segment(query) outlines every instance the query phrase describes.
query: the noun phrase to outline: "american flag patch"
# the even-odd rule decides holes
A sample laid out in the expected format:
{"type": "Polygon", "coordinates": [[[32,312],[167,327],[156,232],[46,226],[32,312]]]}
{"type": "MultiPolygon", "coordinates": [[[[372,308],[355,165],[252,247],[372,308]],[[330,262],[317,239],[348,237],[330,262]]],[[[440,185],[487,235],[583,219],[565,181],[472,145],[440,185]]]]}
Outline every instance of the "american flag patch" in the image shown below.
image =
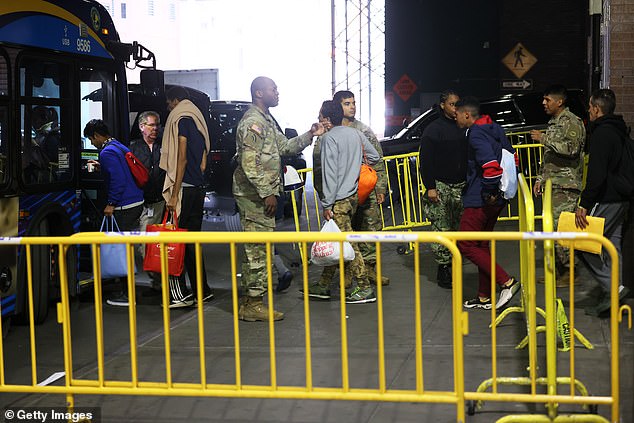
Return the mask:
{"type": "Polygon", "coordinates": [[[254,124],[251,125],[250,129],[259,135],[262,135],[262,128],[258,125],[254,123],[254,124]]]}

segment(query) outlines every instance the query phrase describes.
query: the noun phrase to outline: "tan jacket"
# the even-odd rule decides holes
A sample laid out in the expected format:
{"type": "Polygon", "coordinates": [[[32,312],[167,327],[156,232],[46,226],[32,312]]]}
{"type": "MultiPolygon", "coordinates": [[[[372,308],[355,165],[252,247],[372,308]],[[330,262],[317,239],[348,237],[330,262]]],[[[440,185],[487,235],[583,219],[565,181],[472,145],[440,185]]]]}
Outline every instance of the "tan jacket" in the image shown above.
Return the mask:
{"type": "MultiPolygon", "coordinates": [[[[163,190],[163,196],[167,202],[172,196],[176,177],[178,158],[178,123],[182,117],[187,117],[193,119],[199,132],[204,136],[206,148],[203,157],[203,161],[210,150],[210,141],[206,122],[200,110],[189,100],[186,99],[179,102],[175,108],[170,113],[166,121],[162,142],[161,156],[159,166],[166,171],[166,175],[163,190]]],[[[177,215],[180,215],[181,208],[182,188],[178,194],[178,199],[176,211],[177,215]]]]}

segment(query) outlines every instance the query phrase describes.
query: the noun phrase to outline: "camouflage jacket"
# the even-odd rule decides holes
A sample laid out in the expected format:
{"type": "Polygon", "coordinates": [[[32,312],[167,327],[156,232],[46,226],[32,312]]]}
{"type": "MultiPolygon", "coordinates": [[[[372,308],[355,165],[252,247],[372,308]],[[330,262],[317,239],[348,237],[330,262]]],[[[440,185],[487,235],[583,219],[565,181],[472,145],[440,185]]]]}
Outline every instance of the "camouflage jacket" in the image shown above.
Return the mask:
{"type": "Polygon", "coordinates": [[[252,196],[256,195],[263,198],[273,195],[280,195],[283,189],[280,178],[281,165],[280,156],[301,152],[307,146],[312,142],[312,134],[307,132],[297,137],[290,139],[280,132],[271,115],[264,112],[256,106],[251,106],[241,119],[237,127],[236,140],[236,150],[237,166],[233,176],[233,195],[238,196],[252,196]]]}
{"type": "Polygon", "coordinates": [[[381,159],[373,166],[377,173],[378,180],[376,186],[376,192],[379,194],[386,194],[387,190],[387,178],[384,161],[382,159],[384,155],[380,143],[371,128],[358,120],[353,120],[349,126],[350,126],[362,132],[378,152],[381,159]]]}
{"type": "Polygon", "coordinates": [[[568,189],[582,190],[583,159],[583,149],[586,135],[585,128],[581,119],[565,108],[558,116],[551,118],[541,140],[544,147],[541,170],[538,179],[544,181],[551,178],[553,186],[568,189]]]}

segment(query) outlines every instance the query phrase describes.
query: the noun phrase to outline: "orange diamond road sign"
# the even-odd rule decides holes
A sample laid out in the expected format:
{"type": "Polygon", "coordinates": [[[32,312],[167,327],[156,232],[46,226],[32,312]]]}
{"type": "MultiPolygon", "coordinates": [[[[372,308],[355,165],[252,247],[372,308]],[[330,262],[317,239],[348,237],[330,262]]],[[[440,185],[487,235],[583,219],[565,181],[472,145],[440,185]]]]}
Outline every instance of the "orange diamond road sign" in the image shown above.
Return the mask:
{"type": "Polygon", "coordinates": [[[406,103],[418,88],[416,84],[411,80],[407,74],[403,74],[403,75],[397,82],[393,87],[396,94],[406,103]]]}
{"type": "Polygon", "coordinates": [[[520,42],[502,59],[502,63],[506,65],[509,70],[518,78],[522,78],[537,61],[537,60],[520,42]]]}

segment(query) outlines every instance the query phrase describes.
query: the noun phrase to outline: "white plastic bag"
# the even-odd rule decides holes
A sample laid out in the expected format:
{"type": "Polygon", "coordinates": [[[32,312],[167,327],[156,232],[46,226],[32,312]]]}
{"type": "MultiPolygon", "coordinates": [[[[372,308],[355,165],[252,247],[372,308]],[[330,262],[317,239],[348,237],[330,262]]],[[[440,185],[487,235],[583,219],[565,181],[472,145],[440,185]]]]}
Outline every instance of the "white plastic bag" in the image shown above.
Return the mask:
{"type": "MultiPolygon", "coordinates": [[[[336,265],[339,263],[340,253],[340,242],[314,242],[311,248],[311,259],[314,264],[322,266],[327,266],[336,265]]],[[[343,243],[343,249],[344,261],[352,261],[355,257],[355,253],[351,244],[347,241],[343,243]]],[[[326,221],[320,232],[341,232],[333,218],[329,220],[326,221]]]]}
{"type": "Polygon", "coordinates": [[[515,197],[518,188],[517,173],[514,154],[503,148],[502,149],[501,167],[504,169],[499,184],[500,191],[502,192],[505,199],[509,200],[515,197]]]}

